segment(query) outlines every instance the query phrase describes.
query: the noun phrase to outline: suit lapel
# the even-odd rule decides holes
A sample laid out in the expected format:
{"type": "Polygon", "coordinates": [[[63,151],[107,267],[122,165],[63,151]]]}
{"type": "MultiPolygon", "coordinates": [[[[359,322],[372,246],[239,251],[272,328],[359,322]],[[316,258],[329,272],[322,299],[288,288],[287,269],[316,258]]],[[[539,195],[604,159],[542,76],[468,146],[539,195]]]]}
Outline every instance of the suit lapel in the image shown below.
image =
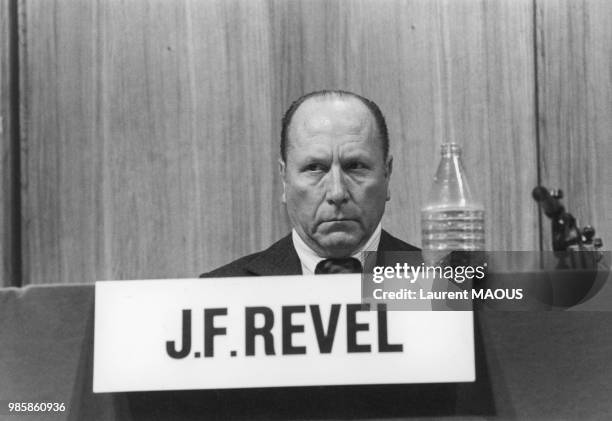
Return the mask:
{"type": "Polygon", "coordinates": [[[376,265],[381,266],[393,266],[397,263],[410,263],[415,266],[418,266],[422,261],[422,257],[419,249],[394,237],[385,231],[383,230],[381,234],[381,237],[376,258],[376,265]]]}
{"type": "Polygon", "coordinates": [[[391,244],[390,244],[392,236],[389,234],[384,230],[383,231],[382,229],[378,247],[378,251],[381,252],[387,251],[391,249],[391,244]]]}
{"type": "Polygon", "coordinates": [[[291,234],[285,237],[274,244],[268,249],[260,254],[247,265],[246,269],[255,275],[266,276],[295,275],[302,275],[301,263],[293,244],[291,234]]]}

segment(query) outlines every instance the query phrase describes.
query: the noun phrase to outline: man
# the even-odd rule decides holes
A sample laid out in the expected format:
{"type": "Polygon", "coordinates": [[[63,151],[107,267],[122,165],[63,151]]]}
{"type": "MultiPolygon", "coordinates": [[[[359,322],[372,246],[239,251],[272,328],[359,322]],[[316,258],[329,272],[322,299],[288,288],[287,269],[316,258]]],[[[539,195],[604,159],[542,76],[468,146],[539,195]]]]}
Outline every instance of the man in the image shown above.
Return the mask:
{"type": "Polygon", "coordinates": [[[390,199],[389,182],[392,170],[392,157],[389,153],[389,142],[386,124],[383,115],[375,103],[354,93],[342,91],[320,91],[304,95],[292,104],[284,116],[281,137],[280,175],[283,183],[283,199],[293,228],[292,233],[271,246],[267,250],[244,257],[202,276],[211,277],[266,275],[289,275],[321,273],[360,272],[364,263],[362,251],[378,252],[379,260],[384,251],[415,251],[419,249],[391,236],[380,228],[386,202],[390,199]]]}

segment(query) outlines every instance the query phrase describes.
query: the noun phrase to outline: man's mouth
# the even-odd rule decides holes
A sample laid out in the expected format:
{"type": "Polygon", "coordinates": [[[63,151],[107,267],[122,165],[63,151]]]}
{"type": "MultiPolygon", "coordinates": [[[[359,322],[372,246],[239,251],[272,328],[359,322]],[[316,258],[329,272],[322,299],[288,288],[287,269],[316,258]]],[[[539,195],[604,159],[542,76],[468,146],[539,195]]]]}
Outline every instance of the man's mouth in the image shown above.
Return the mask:
{"type": "Polygon", "coordinates": [[[334,219],[328,219],[324,220],[319,224],[340,224],[351,223],[351,222],[355,223],[356,221],[355,219],[347,218],[336,218],[334,219]]]}

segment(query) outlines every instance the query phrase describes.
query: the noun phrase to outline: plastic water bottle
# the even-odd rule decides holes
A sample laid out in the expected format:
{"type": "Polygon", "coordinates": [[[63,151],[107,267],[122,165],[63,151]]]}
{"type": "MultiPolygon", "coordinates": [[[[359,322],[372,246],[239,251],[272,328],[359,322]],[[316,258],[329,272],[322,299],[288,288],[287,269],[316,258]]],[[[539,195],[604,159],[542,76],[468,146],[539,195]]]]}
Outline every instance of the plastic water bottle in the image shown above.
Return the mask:
{"type": "Polygon", "coordinates": [[[427,201],[422,209],[421,217],[422,221],[422,244],[424,261],[428,265],[440,265],[452,251],[484,251],[485,245],[484,219],[485,214],[483,205],[475,199],[469,186],[461,160],[461,147],[453,142],[441,145],[441,160],[434,178],[434,182],[427,201]]]}

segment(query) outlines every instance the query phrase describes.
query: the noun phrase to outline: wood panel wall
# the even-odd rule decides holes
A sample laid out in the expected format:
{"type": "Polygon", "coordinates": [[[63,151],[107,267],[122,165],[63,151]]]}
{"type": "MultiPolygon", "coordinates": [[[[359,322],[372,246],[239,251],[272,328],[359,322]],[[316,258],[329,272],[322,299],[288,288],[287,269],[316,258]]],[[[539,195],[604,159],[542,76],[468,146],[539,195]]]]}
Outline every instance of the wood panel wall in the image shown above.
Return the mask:
{"type": "MultiPolygon", "coordinates": [[[[248,253],[258,251],[288,232],[288,222],[281,204],[277,165],[280,117],[291,102],[303,93],[324,88],[349,89],[374,99],[387,116],[394,157],[393,190],[383,225],[414,244],[420,244],[420,211],[437,164],[439,144],[451,140],[463,143],[465,163],[487,209],[487,247],[494,250],[527,250],[539,248],[538,211],[529,194],[538,181],[538,137],[547,138],[535,126],[546,95],[535,89],[543,77],[534,73],[544,65],[534,51],[537,22],[554,4],[529,0],[509,1],[466,0],[250,1],[133,1],[20,0],[23,8],[21,61],[22,105],[22,218],[24,283],[89,282],[99,279],[191,277],[248,253]]],[[[539,153],[544,156],[545,141],[541,139],[539,153]]]]}
{"type": "Polygon", "coordinates": [[[9,0],[0,0],[0,287],[13,285],[19,282],[18,256],[20,252],[16,248],[16,234],[15,227],[20,224],[15,206],[15,190],[17,186],[17,174],[15,166],[16,151],[15,150],[17,135],[15,131],[14,123],[17,111],[13,107],[14,83],[13,53],[12,18],[14,3],[9,0]]]}
{"type": "Polygon", "coordinates": [[[276,167],[269,85],[275,81],[270,76],[268,7],[265,2],[202,2],[132,1],[128,2],[26,1],[27,26],[26,83],[27,154],[24,158],[24,172],[28,178],[24,196],[24,212],[28,222],[24,227],[25,275],[28,282],[91,282],[97,279],[153,278],[194,276],[239,254],[255,250],[271,240],[279,218],[271,218],[271,209],[280,207],[272,179],[276,167]]]}
{"type": "MultiPolygon", "coordinates": [[[[595,226],[597,233],[604,241],[604,249],[612,250],[612,2],[605,0],[593,0],[582,2],[567,0],[549,1],[539,0],[537,4],[538,40],[537,56],[538,74],[540,161],[543,185],[562,189],[566,196],[564,200],[566,206],[578,219],[581,226],[589,223],[595,226]]],[[[546,225],[546,246],[550,248],[548,223],[546,225]]]]}

